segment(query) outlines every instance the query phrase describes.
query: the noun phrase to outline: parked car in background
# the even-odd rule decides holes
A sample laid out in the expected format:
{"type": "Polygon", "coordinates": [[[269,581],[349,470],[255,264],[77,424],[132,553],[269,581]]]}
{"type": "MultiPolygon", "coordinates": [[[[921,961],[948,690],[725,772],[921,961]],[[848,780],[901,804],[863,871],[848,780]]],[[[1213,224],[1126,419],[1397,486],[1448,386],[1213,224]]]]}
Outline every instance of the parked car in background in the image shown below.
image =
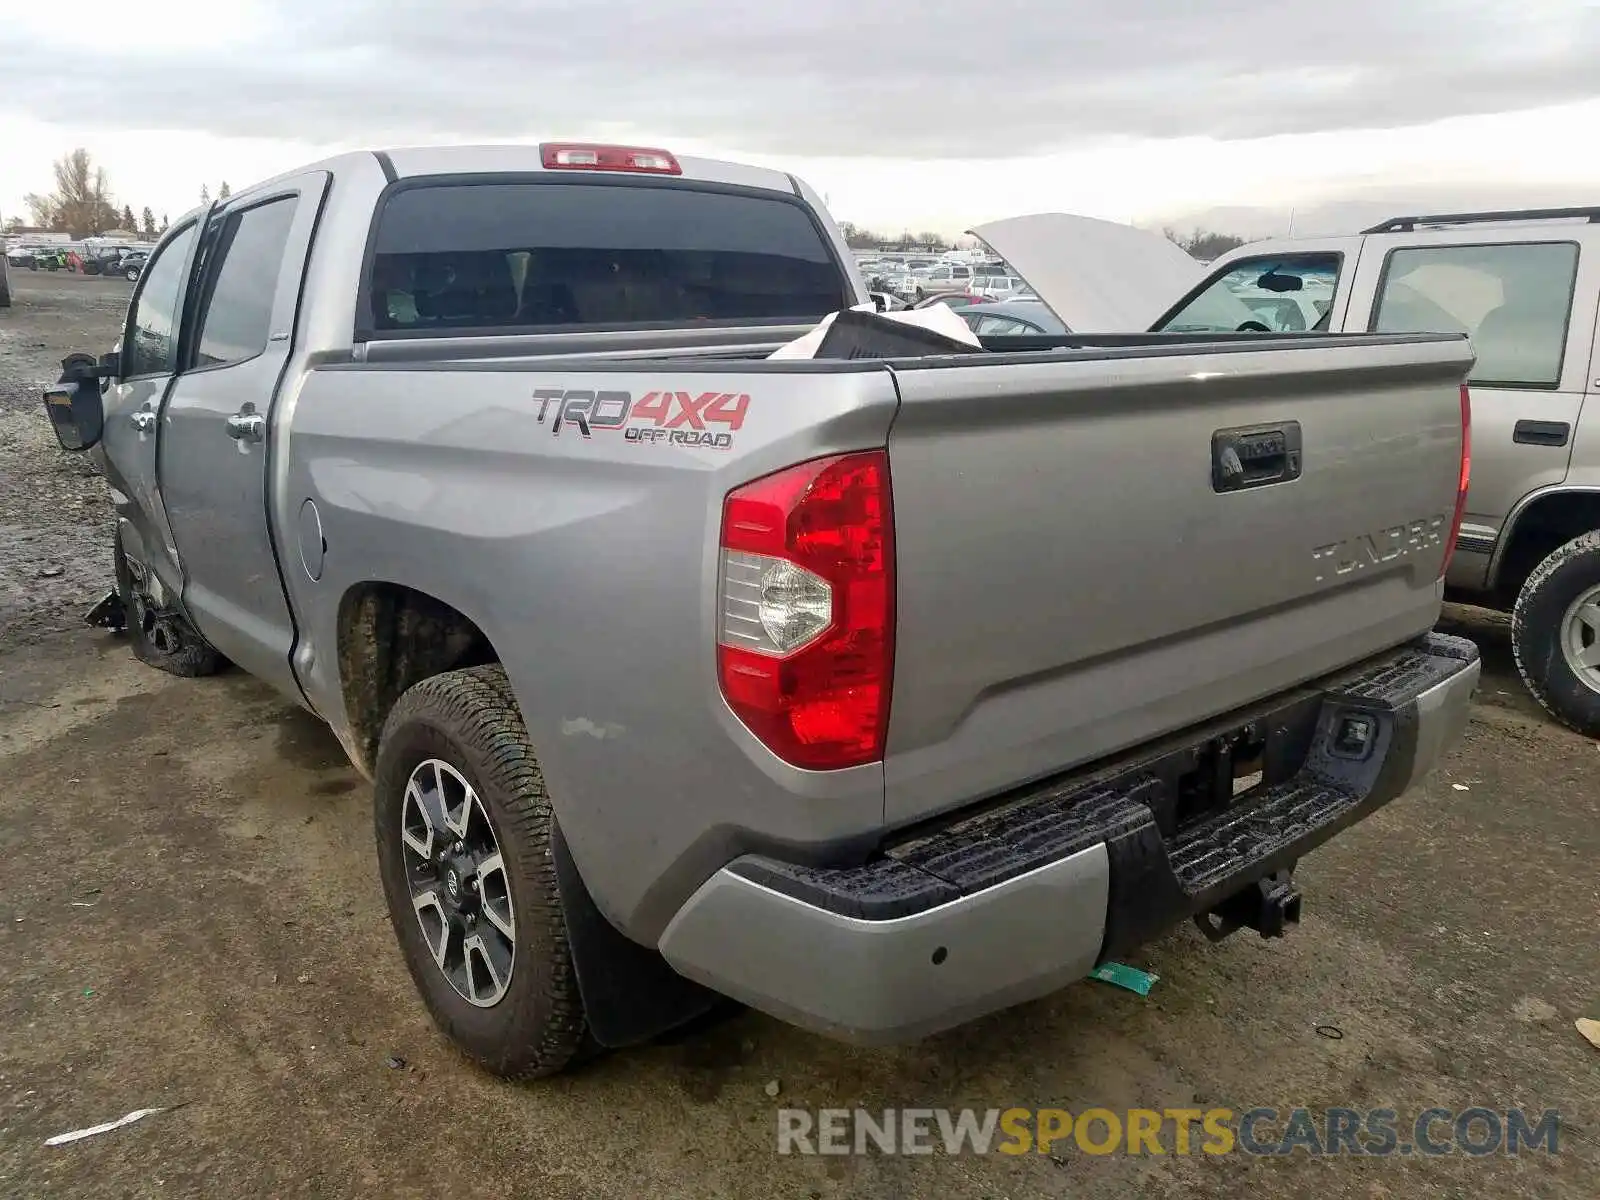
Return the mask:
{"type": "Polygon", "coordinates": [[[120,276],[124,274],[122,265],[127,256],[134,252],[129,248],[118,246],[103,246],[86,250],[81,256],[82,272],[87,275],[120,276]]]}
{"type": "Polygon", "coordinates": [[[938,263],[929,268],[925,274],[917,277],[913,286],[914,295],[919,299],[935,292],[959,290],[966,290],[972,281],[972,267],[959,263],[938,263]]]}
{"type": "Polygon", "coordinates": [[[1005,336],[1038,336],[1063,335],[1070,332],[1063,322],[1039,299],[1025,300],[1006,300],[968,305],[956,310],[979,337],[1005,336]]]}
{"type": "Polygon", "coordinates": [[[974,227],[971,231],[1039,295],[1075,334],[1145,331],[1170,307],[1174,298],[1185,293],[1205,276],[1205,271],[1187,253],[1159,233],[1123,224],[1074,214],[1040,213],[1004,219],[974,227]]]}
{"type": "Polygon", "coordinates": [[[1553,715],[1588,736],[1600,736],[1600,347],[1596,338],[1600,277],[1600,207],[1397,217],[1352,236],[1254,243],[1230,252],[1154,326],[1173,333],[1324,331],[1389,333],[1450,332],[1470,335],[1478,359],[1470,377],[1474,429],[1471,484],[1448,580],[1452,596],[1508,612],[1517,667],[1533,695],[1553,715]]]}
{"type": "Polygon", "coordinates": [[[1021,280],[1008,274],[1001,273],[975,276],[969,288],[971,292],[994,299],[1008,298],[1014,295],[1021,280]]]}
{"type": "Polygon", "coordinates": [[[937,304],[945,304],[953,308],[990,303],[990,299],[980,294],[964,290],[949,290],[951,291],[934,292],[923,296],[907,306],[913,309],[922,309],[937,304]]]}

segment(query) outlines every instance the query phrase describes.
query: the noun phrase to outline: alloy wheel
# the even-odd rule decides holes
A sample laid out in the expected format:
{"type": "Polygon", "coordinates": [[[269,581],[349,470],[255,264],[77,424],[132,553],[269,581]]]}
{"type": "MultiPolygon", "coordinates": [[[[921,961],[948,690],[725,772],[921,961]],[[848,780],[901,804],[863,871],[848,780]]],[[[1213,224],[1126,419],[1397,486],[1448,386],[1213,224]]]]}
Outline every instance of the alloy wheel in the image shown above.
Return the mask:
{"type": "Polygon", "coordinates": [[[405,788],[400,815],[402,844],[411,901],[427,947],[436,965],[460,996],[477,1007],[492,1007],[505,997],[514,966],[515,921],[506,866],[485,805],[467,779],[448,763],[430,757],[415,767],[405,788]]]}

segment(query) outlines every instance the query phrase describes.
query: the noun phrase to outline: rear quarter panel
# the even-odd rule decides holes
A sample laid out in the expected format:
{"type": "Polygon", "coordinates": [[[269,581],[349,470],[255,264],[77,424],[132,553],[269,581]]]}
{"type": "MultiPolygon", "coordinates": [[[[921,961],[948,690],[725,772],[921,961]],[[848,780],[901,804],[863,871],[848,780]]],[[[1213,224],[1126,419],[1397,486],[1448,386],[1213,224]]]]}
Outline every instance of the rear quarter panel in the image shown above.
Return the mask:
{"type": "Polygon", "coordinates": [[[651,943],[687,894],[732,856],[749,849],[797,847],[800,858],[875,832],[882,822],[882,765],[818,774],[788,768],[752,739],[721,699],[714,657],[717,545],[723,496],[734,486],[791,463],[825,454],[883,446],[897,403],[891,375],[872,364],[771,364],[574,370],[570,364],[322,368],[302,378],[295,392],[276,521],[292,542],[307,500],[317,507],[327,547],[320,579],[305,572],[297,542],[280,548],[304,641],[296,656],[308,698],[350,744],[338,669],[338,608],[349,589],[373,581],[402,584],[452,605],[488,635],[509,674],[572,855],[603,912],[634,938],[651,943]],[[724,449],[629,440],[621,430],[583,432],[541,411],[535,392],[579,389],[749,394],[747,415],[724,449]]]}

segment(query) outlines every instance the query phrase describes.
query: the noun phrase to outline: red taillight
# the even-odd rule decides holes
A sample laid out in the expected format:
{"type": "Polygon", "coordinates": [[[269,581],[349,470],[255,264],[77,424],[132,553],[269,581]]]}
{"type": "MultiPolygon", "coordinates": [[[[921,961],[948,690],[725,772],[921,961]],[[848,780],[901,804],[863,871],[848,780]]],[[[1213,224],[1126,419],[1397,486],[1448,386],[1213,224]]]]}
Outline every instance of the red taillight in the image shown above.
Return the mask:
{"type": "Polygon", "coordinates": [[[1471,450],[1471,408],[1469,387],[1462,383],[1460,390],[1460,408],[1461,442],[1458,493],[1439,577],[1443,579],[1448,571],[1457,543],[1465,509],[1470,480],[1471,450]]]}
{"type": "Polygon", "coordinates": [[[682,170],[675,156],[661,149],[595,144],[547,143],[541,146],[542,164],[547,169],[632,172],[682,175],[682,170]]]}
{"type": "Polygon", "coordinates": [[[872,451],[808,461],[742,486],[727,495],[723,514],[719,589],[718,670],[723,695],[733,712],[775,755],[794,766],[816,770],[844,768],[882,759],[892,684],[894,588],[893,520],[886,451],[872,451]]]}

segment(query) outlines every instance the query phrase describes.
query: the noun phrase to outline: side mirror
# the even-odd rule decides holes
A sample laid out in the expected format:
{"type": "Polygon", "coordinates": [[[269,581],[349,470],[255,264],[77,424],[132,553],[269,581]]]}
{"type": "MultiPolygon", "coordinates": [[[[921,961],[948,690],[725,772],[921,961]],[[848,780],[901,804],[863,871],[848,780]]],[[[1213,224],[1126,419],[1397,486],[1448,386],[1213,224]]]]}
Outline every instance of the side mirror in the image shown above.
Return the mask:
{"type": "Polygon", "coordinates": [[[98,364],[89,355],[75,354],[63,360],[63,374],[57,384],[44,392],[45,409],[58,442],[65,450],[76,452],[90,449],[100,441],[103,431],[103,404],[99,385],[98,364]]]}

